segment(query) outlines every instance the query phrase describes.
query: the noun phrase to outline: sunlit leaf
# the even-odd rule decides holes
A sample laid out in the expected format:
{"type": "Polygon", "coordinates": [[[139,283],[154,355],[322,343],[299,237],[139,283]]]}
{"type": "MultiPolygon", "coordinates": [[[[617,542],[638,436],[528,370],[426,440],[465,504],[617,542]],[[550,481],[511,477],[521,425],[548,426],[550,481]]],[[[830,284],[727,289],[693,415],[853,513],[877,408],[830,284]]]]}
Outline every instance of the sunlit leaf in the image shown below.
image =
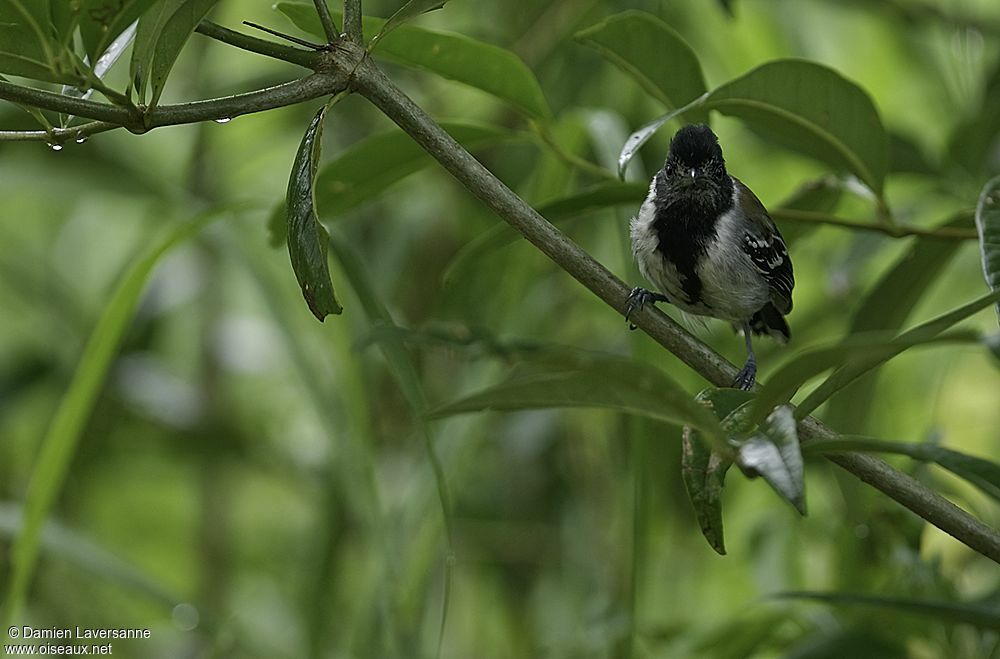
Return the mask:
{"type": "Polygon", "coordinates": [[[846,435],[832,439],[816,439],[805,445],[803,452],[807,454],[820,454],[850,452],[873,452],[905,455],[917,460],[935,463],[971,483],[994,499],[1000,500],[1000,464],[929,443],[901,443],[850,435],[846,435]]]}
{"type": "Polygon", "coordinates": [[[878,596],[800,591],[795,591],[775,594],[774,598],[808,599],[835,605],[861,606],[874,607],[898,613],[917,615],[930,618],[934,621],[953,624],[967,624],[985,629],[1000,630],[1000,608],[983,604],[976,604],[918,600],[878,596]]]}
{"type": "MultiPolygon", "coordinates": [[[[380,40],[375,54],[400,64],[426,70],[479,89],[507,102],[530,117],[547,119],[551,113],[540,86],[532,71],[513,53],[502,48],[460,35],[427,30],[404,24],[380,40]]],[[[280,2],[274,6],[303,31],[325,39],[325,33],[312,4],[280,2]]],[[[385,24],[385,20],[364,16],[363,27],[365,34],[377,34],[385,24]]],[[[338,21],[342,19],[341,13],[331,12],[338,21]]]]}
{"type": "Polygon", "coordinates": [[[328,314],[340,314],[343,310],[335,296],[327,261],[327,232],[318,220],[314,190],[317,170],[321,152],[322,129],[328,106],[324,105],[315,115],[302,139],[294,161],[288,185],[286,201],[287,223],[286,236],[292,267],[310,311],[322,322],[328,314]]]}
{"type": "Polygon", "coordinates": [[[800,514],[806,515],[804,469],[801,451],[797,434],[796,422],[790,406],[782,406],[775,409],[764,421],[756,433],[739,445],[738,462],[743,470],[761,475],[779,495],[793,505],[800,514]]]}
{"type": "Polygon", "coordinates": [[[448,0],[409,0],[387,20],[380,31],[371,39],[369,46],[369,52],[375,47],[377,42],[386,35],[405,23],[410,21],[424,13],[442,8],[448,0]]]}
{"type": "Polygon", "coordinates": [[[62,487],[80,438],[93,409],[132,315],[151,272],[164,254],[191,237],[208,222],[219,217],[219,211],[212,211],[189,223],[172,229],[131,265],[116,287],[87,342],[68,388],[53,417],[43,441],[32,474],[24,505],[22,529],[15,542],[12,552],[12,572],[5,599],[3,621],[8,624],[15,618],[22,605],[37,562],[43,526],[62,487]]]}
{"type": "MultiPolygon", "coordinates": [[[[808,61],[788,59],[768,62],[740,77],[713,89],[678,112],[685,115],[696,109],[713,109],[741,120],[760,135],[777,144],[820,160],[839,170],[853,173],[880,197],[888,165],[888,139],[873,103],[865,91],[830,68],[808,61]]],[[[620,172],[639,147],[668,120],[676,116],[674,112],[643,126],[627,140],[619,162],[620,172]]]]}
{"type": "MultiPolygon", "coordinates": [[[[1000,291],[1000,175],[989,181],[984,188],[979,198],[976,209],[976,225],[979,236],[979,244],[983,270],[986,281],[992,291],[1000,291]]],[[[1000,320],[1000,301],[997,305],[998,322],[1000,320]]]]}
{"type": "Polygon", "coordinates": [[[179,54],[197,26],[219,0],[184,0],[164,23],[157,39],[149,69],[150,108],[156,106],[162,93],[169,74],[179,54]]]}
{"type": "MultiPolygon", "coordinates": [[[[991,338],[972,335],[967,333],[943,337],[938,336],[944,331],[1000,299],[1000,291],[979,298],[957,309],[915,327],[880,347],[873,345],[865,349],[859,345],[867,342],[863,335],[847,341],[860,347],[856,352],[851,348],[846,349],[853,357],[838,363],[844,364],[801,402],[796,411],[796,417],[804,418],[835,393],[868,371],[882,364],[912,346],[939,341],[949,342],[955,340],[966,342],[971,340],[982,342],[989,350],[991,338]]],[[[820,357],[813,365],[818,367],[824,358],[820,357]]],[[[772,381],[765,388],[770,393],[772,381]]]]}
{"type": "MultiPolygon", "coordinates": [[[[576,34],[575,38],[595,50],[630,76],[649,94],[671,109],[680,108],[706,92],[706,87],[700,64],[694,52],[678,33],[653,15],[639,11],[626,11],[612,16],[576,34]]],[[[698,112],[691,112],[691,119],[697,120],[698,112]]]]}

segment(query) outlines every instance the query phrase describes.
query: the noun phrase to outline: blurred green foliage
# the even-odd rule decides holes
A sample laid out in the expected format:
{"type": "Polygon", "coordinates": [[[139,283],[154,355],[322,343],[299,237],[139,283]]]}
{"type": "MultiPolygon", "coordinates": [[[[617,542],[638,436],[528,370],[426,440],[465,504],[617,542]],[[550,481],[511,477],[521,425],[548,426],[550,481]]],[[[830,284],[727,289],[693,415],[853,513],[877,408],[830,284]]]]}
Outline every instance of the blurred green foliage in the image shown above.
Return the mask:
{"type": "MultiPolygon", "coordinates": [[[[525,356],[572,348],[628,355],[661,369],[693,397],[705,382],[643,335],[626,332],[621,318],[507,229],[362,99],[348,96],[328,112],[318,190],[319,218],[332,234],[331,276],[345,313],[318,324],[305,306],[285,251],[268,248],[267,220],[284,195],[297,146],[320,101],[215,123],[161,129],[140,137],[114,130],[55,152],[38,143],[0,143],[0,591],[10,583],[12,538],[23,527],[25,494],[57,409],[84,367],[84,348],[122,279],[165,231],[237,202],[246,204],[163,257],[131,319],[72,457],[42,540],[41,561],[18,625],[149,628],[152,640],[116,643],[116,655],[144,657],[416,657],[436,654],[447,589],[444,657],[997,657],[1000,575],[995,565],[840,471],[807,455],[809,515],[802,519],[761,483],[730,472],[722,496],[728,557],[717,556],[701,536],[681,479],[681,427],[612,410],[574,409],[482,413],[427,421],[424,412],[517,375],[525,356]],[[883,606],[844,598],[823,602],[769,597],[786,590],[886,596],[883,606]],[[895,601],[943,603],[939,609],[892,605],[895,601]]],[[[776,58],[804,58],[834,70],[870,95],[891,140],[884,199],[898,221],[926,229],[950,220],[968,228],[980,189],[999,170],[1000,7],[989,0],[630,2],[622,0],[523,0],[489,3],[454,0],[416,24],[462,36],[429,38],[407,25],[392,32],[376,50],[393,78],[497,175],[623,279],[638,284],[625,229],[644,182],[660,164],[676,120],[652,137],[626,170],[630,188],[613,186],[580,159],[613,172],[626,137],[671,107],[573,35],[627,9],[643,9],[689,44],[710,91],[776,58]],[[477,59],[517,76],[475,88],[460,77],[477,59]],[[438,50],[473,40],[473,56],[443,61],[438,50]]],[[[790,346],[759,348],[764,382],[792,355],[860,331],[907,329],[986,293],[976,241],[945,241],[789,223],[778,220],[791,245],[797,280],[790,346]]],[[[1000,371],[980,345],[951,344],[906,352],[817,409],[838,430],[992,456],[1000,449],[1000,371]]],[[[769,207],[805,208],[877,223],[873,202],[826,165],[775,145],[733,117],[711,115],[731,172],[749,184],[769,207]]],[[[219,96],[291,80],[302,70],[195,36],[182,48],[159,103],[219,96]]],[[[895,463],[995,527],[1000,519],[996,501],[939,467],[894,457],[895,463]]],[[[297,23],[261,4],[221,2],[210,17],[227,26],[247,20],[292,31],[297,23]]],[[[719,322],[692,331],[733,360],[741,358],[742,340],[719,322]]],[[[3,101],[0,128],[35,128],[32,116],[3,101]]],[[[984,307],[961,327],[995,333],[996,316],[984,307]]],[[[366,14],[389,17],[401,3],[366,0],[366,14]]],[[[124,57],[105,82],[120,90],[130,81],[124,57]]],[[[80,26],[88,49],[104,37],[80,26]]]]}

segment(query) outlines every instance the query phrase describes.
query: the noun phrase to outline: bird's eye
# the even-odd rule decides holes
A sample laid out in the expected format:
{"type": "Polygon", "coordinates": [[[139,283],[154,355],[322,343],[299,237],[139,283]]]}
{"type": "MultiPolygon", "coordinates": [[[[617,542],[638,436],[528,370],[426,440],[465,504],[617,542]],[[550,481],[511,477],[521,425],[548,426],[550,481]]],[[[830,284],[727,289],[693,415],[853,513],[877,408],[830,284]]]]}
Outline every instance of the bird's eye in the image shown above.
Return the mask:
{"type": "Polygon", "coordinates": [[[665,167],[665,171],[668,176],[672,176],[675,172],[675,168],[674,164],[670,163],[668,163],[665,167]]]}

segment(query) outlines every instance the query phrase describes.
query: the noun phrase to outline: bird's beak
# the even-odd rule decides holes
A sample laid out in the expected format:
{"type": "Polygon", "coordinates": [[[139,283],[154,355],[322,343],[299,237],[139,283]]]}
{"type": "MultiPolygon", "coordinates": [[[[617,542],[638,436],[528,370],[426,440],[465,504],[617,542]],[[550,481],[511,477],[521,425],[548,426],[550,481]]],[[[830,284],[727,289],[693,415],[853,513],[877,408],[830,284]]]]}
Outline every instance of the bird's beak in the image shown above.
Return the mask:
{"type": "Polygon", "coordinates": [[[691,179],[694,180],[696,176],[697,170],[696,172],[696,168],[690,168],[688,171],[689,174],[691,179]]]}

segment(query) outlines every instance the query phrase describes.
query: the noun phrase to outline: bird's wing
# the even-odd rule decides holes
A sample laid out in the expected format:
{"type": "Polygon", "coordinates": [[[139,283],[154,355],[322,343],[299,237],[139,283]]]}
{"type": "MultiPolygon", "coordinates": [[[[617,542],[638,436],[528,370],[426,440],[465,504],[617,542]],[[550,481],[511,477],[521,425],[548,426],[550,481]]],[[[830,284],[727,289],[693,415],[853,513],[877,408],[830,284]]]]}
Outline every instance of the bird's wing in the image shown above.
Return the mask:
{"type": "Polygon", "coordinates": [[[772,302],[782,314],[788,314],[792,308],[792,292],[794,285],[794,278],[791,260],[779,231],[760,201],[749,188],[733,176],[733,180],[739,192],[740,207],[748,221],[747,227],[743,237],[742,248],[768,283],[772,302]]]}

